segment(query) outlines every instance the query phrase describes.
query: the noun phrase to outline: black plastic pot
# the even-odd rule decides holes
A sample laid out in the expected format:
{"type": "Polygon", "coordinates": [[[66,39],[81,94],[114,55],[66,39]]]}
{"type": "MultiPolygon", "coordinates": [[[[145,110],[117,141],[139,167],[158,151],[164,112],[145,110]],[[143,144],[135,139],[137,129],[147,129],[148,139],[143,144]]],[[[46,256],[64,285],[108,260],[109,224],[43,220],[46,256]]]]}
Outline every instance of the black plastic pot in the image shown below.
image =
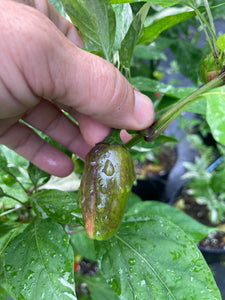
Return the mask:
{"type": "Polygon", "coordinates": [[[157,176],[150,178],[149,178],[142,180],[137,180],[137,183],[133,186],[132,191],[133,192],[140,197],[143,201],[150,200],[154,200],[163,201],[164,203],[165,197],[165,188],[168,176],[167,174],[163,176],[157,176]]]}
{"type": "Polygon", "coordinates": [[[209,264],[221,262],[225,262],[225,249],[212,249],[201,247],[203,246],[198,245],[199,250],[200,250],[204,257],[207,263],[209,264]]]}

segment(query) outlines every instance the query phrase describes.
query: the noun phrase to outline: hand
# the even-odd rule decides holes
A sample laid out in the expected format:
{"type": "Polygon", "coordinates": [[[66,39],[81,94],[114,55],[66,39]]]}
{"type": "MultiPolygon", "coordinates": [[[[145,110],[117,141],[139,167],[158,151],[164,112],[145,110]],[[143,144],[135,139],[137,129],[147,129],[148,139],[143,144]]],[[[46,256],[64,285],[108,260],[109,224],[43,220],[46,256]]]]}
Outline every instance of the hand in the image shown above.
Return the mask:
{"type": "Polygon", "coordinates": [[[149,98],[136,91],[113,65],[106,61],[79,48],[84,46],[83,41],[72,24],[60,16],[53,6],[44,0],[16,1],[0,0],[0,59],[1,63],[0,74],[0,142],[18,153],[45,171],[57,176],[65,176],[73,171],[73,163],[69,157],[41,139],[28,125],[43,132],[82,158],[86,155],[90,148],[107,136],[111,127],[138,130],[146,128],[153,122],[154,114],[153,105],[149,98]],[[61,109],[70,113],[78,122],[79,126],[68,119],[61,109]],[[31,6],[25,5],[28,1],[31,6]]]}

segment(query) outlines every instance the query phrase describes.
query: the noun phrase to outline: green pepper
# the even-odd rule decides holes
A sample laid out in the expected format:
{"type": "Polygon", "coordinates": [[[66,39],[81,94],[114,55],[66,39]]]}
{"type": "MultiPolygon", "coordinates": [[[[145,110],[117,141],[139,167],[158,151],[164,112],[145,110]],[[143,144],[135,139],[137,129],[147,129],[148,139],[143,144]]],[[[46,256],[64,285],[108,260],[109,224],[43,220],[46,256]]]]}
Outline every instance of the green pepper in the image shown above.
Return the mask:
{"type": "Polygon", "coordinates": [[[115,234],[121,222],[126,206],[135,176],[135,174],[132,157],[127,149],[123,145],[117,144],[110,144],[102,142],[96,145],[87,155],[85,159],[85,164],[83,176],[81,184],[82,200],[82,209],[85,228],[87,233],[90,238],[98,240],[106,240],[115,234]]]}

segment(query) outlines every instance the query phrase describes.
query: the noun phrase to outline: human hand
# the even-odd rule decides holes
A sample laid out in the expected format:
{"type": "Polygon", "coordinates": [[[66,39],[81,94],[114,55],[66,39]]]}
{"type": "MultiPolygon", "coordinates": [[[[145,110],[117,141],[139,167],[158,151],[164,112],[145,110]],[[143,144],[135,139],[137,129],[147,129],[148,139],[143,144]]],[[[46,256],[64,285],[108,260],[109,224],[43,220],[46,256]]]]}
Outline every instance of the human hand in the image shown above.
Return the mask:
{"type": "Polygon", "coordinates": [[[56,10],[45,0],[20,0],[16,1],[0,0],[0,59],[1,63],[0,76],[0,142],[18,153],[48,173],[58,176],[65,176],[73,171],[73,163],[69,157],[41,139],[29,126],[30,125],[41,131],[61,144],[83,159],[90,148],[107,136],[111,127],[138,130],[146,128],[153,122],[154,114],[153,105],[149,98],[136,91],[113,65],[106,61],[79,48],[83,46],[83,41],[72,24],[60,16],[56,10]],[[78,121],[79,126],[68,119],[62,111],[62,109],[67,112],[78,121]],[[37,9],[24,4],[24,3],[36,7],[37,9]],[[19,120],[25,121],[28,125],[24,124],[19,120]]]}

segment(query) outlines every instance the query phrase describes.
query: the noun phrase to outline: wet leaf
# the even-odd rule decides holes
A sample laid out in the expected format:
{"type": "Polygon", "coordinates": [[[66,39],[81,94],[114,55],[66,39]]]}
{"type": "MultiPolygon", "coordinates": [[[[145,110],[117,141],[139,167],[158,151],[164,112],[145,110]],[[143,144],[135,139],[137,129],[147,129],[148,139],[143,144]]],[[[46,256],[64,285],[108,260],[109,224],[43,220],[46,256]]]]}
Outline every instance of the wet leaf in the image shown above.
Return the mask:
{"type": "Polygon", "coordinates": [[[8,245],[3,255],[4,268],[7,288],[16,299],[56,299],[65,300],[76,299],[75,292],[75,286],[73,272],[73,251],[67,235],[61,226],[52,220],[48,219],[45,220],[37,219],[30,224],[24,231],[13,239],[8,245]]]}
{"type": "Polygon", "coordinates": [[[215,228],[208,227],[198,222],[192,218],[188,215],[181,211],[176,208],[161,202],[155,201],[150,201],[148,202],[140,203],[131,208],[127,213],[126,216],[136,216],[136,215],[140,216],[157,215],[163,217],[168,220],[172,222],[181,228],[185,233],[189,235],[189,237],[193,239],[195,243],[199,242],[209,234],[215,231],[215,228]]]}
{"type": "MultiPolygon", "coordinates": [[[[216,300],[221,299],[220,293],[217,287],[212,274],[208,266],[193,240],[179,227],[164,217],[160,216],[153,211],[146,216],[138,213],[133,216],[126,215],[117,235],[108,241],[102,242],[96,242],[96,247],[99,265],[101,274],[114,290],[121,299],[136,299],[137,294],[139,299],[149,299],[150,294],[152,299],[162,300],[169,299],[199,299],[203,300],[214,299],[216,300]]],[[[135,212],[135,206],[131,209],[135,212]]]]}
{"type": "Polygon", "coordinates": [[[60,223],[65,224],[79,224],[82,219],[82,213],[78,203],[79,201],[79,192],[66,192],[58,190],[42,190],[39,192],[35,193],[31,196],[31,200],[33,204],[33,207],[38,216],[44,219],[50,217],[60,223]]]}

